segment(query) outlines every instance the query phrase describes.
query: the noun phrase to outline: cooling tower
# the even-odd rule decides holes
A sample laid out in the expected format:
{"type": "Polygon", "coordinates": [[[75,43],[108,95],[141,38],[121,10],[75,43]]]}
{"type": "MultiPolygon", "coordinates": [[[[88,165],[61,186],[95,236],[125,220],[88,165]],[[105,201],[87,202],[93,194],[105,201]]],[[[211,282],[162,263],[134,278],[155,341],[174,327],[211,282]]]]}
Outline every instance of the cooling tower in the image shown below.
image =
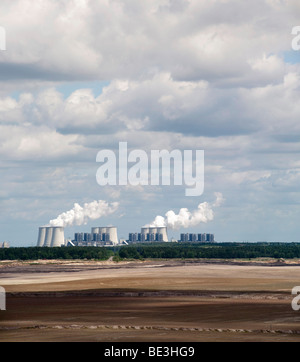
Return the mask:
{"type": "Polygon", "coordinates": [[[37,245],[37,247],[42,247],[44,245],[46,232],[46,227],[40,227],[39,230],[37,245]]]}
{"type": "Polygon", "coordinates": [[[141,230],[141,235],[144,235],[140,237],[142,238],[140,239],[143,241],[149,241],[149,227],[142,227],[141,230]]]}
{"type": "Polygon", "coordinates": [[[162,235],[162,239],[164,242],[168,242],[167,227],[157,227],[157,233],[162,235]]]}
{"type": "Polygon", "coordinates": [[[141,228],[141,233],[145,235],[149,234],[149,227],[145,227],[141,228]]]}
{"type": "Polygon", "coordinates": [[[93,227],[91,230],[91,234],[99,234],[99,229],[101,228],[97,227],[93,227]]]}
{"type": "Polygon", "coordinates": [[[43,246],[46,247],[50,247],[51,245],[52,238],[52,234],[53,228],[51,227],[46,227],[45,239],[44,244],[43,246]]]}
{"type": "Polygon", "coordinates": [[[157,227],[150,227],[149,230],[149,234],[156,234],[157,232],[157,227]]]}
{"type": "Polygon", "coordinates": [[[51,243],[51,247],[61,247],[63,244],[64,246],[64,228],[62,227],[53,227],[52,230],[52,236],[51,243]]]}
{"type": "Polygon", "coordinates": [[[99,227],[98,230],[99,230],[98,233],[101,234],[105,234],[107,232],[107,228],[105,227],[99,227]]]}
{"type": "Polygon", "coordinates": [[[109,233],[110,237],[110,241],[114,244],[118,244],[117,228],[115,227],[106,227],[108,228],[104,228],[106,229],[106,233],[109,233]]]}

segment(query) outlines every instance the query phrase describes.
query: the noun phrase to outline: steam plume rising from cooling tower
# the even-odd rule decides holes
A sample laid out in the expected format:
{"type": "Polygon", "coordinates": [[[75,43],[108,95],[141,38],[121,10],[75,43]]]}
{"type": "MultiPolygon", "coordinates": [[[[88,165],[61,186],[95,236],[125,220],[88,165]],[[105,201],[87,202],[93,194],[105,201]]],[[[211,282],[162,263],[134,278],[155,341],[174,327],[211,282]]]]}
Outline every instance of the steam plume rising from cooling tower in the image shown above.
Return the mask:
{"type": "Polygon", "coordinates": [[[60,226],[64,227],[76,225],[82,225],[86,224],[90,220],[95,220],[113,213],[118,209],[120,203],[116,202],[110,204],[102,200],[94,201],[90,203],[85,203],[82,208],[77,202],[72,209],[59,215],[56,219],[50,221],[50,226],[60,226]]]}
{"type": "Polygon", "coordinates": [[[223,203],[224,199],[222,193],[215,193],[216,199],[212,206],[209,202],[204,202],[199,204],[197,209],[191,212],[186,208],[181,208],[177,215],[173,210],[168,211],[165,215],[165,217],[161,216],[157,216],[151,224],[147,225],[149,227],[167,227],[171,229],[177,230],[181,228],[186,228],[196,226],[201,223],[206,223],[214,219],[214,214],[213,207],[219,207],[223,203]]]}

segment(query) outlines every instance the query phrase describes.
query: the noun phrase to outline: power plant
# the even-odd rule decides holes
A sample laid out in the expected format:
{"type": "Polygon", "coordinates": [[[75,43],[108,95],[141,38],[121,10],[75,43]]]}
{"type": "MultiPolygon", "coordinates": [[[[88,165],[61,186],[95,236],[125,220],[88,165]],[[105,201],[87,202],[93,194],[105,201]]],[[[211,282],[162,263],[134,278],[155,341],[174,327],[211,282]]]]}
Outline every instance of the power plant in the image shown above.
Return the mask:
{"type": "MultiPolygon", "coordinates": [[[[118,239],[117,227],[113,226],[101,227],[92,227],[90,233],[84,232],[74,233],[74,240],[65,240],[64,233],[64,227],[58,226],[43,226],[39,228],[37,244],[38,247],[50,247],[73,246],[92,246],[96,247],[107,246],[111,246],[134,243],[157,242],[169,242],[167,227],[142,227],[140,233],[129,233],[129,237],[127,241],[118,239]]],[[[202,234],[182,233],[180,236],[180,240],[176,240],[172,239],[171,241],[182,242],[214,242],[214,234],[202,234]]]]}
{"type": "Polygon", "coordinates": [[[91,233],[75,233],[74,239],[71,243],[76,246],[111,246],[119,244],[117,232],[117,228],[113,226],[108,227],[94,227],[91,229],[91,233]]]}
{"type": "Polygon", "coordinates": [[[168,242],[168,240],[167,227],[142,227],[140,233],[130,233],[129,236],[129,243],[144,242],[168,242]]]}
{"type": "Polygon", "coordinates": [[[206,242],[211,243],[209,242],[214,242],[214,234],[202,233],[204,234],[198,234],[187,233],[183,234],[180,234],[180,238],[179,242],[206,242]]]}
{"type": "MultiPolygon", "coordinates": [[[[128,242],[131,243],[157,242],[168,242],[167,227],[142,227],[140,233],[129,233],[129,238],[128,242]]],[[[215,241],[214,234],[205,233],[199,234],[186,233],[184,234],[180,234],[180,240],[173,240],[171,241],[184,242],[203,242],[212,243],[215,241]]]]}
{"type": "Polygon", "coordinates": [[[63,227],[55,226],[44,226],[39,228],[38,238],[37,245],[39,247],[60,247],[65,244],[64,232],[64,228],[63,227]]]}
{"type": "MultiPolygon", "coordinates": [[[[81,246],[111,246],[119,244],[117,230],[117,228],[113,226],[107,227],[94,227],[91,229],[91,233],[75,233],[74,240],[68,243],[68,245],[81,246]]],[[[58,247],[65,246],[64,227],[54,226],[43,226],[39,228],[37,244],[38,247],[58,247]]]]}

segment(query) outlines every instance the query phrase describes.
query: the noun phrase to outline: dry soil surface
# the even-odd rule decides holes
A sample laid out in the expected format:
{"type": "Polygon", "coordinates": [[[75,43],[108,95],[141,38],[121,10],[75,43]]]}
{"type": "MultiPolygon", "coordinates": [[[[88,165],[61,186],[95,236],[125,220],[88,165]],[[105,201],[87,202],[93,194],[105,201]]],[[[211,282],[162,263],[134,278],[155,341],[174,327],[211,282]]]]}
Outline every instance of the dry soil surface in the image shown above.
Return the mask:
{"type": "Polygon", "coordinates": [[[0,285],[6,289],[6,311],[0,311],[0,341],[73,341],[124,342],[128,341],[165,342],[236,341],[300,341],[300,311],[294,311],[291,306],[292,298],[291,291],[294,286],[300,285],[300,267],[298,263],[282,264],[271,262],[243,262],[205,261],[162,260],[158,261],[130,262],[115,263],[113,262],[73,261],[0,262],[0,285]]]}

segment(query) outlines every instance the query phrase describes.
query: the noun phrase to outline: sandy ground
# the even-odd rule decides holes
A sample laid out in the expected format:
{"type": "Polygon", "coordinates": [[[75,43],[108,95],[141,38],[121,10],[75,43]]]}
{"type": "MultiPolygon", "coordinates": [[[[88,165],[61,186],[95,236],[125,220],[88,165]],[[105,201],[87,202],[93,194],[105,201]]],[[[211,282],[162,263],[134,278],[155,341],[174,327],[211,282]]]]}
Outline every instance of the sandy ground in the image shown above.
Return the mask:
{"type": "Polygon", "coordinates": [[[0,285],[6,289],[6,311],[0,311],[0,341],[139,341],[166,342],[183,341],[300,341],[300,311],[294,311],[291,306],[292,296],[291,291],[294,286],[300,285],[300,267],[298,263],[279,265],[272,262],[232,263],[216,262],[172,260],[168,261],[156,261],[117,263],[109,262],[64,262],[60,261],[12,262],[0,262],[0,285]]]}

